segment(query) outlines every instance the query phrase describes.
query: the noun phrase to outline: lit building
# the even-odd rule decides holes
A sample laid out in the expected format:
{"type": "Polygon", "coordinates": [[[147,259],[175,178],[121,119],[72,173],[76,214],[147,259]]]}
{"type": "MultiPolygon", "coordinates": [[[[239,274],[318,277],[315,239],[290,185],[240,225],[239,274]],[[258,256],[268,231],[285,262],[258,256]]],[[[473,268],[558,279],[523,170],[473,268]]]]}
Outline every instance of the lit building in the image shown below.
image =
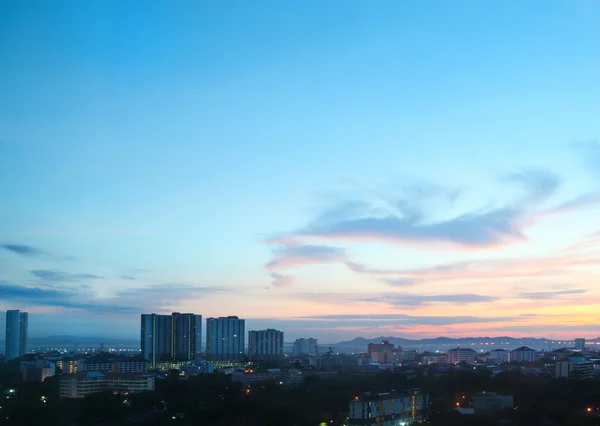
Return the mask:
{"type": "Polygon", "coordinates": [[[396,354],[396,349],[394,345],[385,340],[378,344],[372,343],[368,344],[368,356],[376,363],[383,363],[381,364],[391,363],[397,361],[396,354]]]}
{"type": "Polygon", "coordinates": [[[55,362],[56,366],[61,370],[63,374],[69,374],[76,373],[78,370],[79,364],[79,360],[72,358],[66,358],[62,359],[57,359],[55,362]]]}
{"type": "Polygon", "coordinates": [[[83,398],[87,395],[107,390],[114,392],[129,393],[152,391],[155,389],[155,375],[144,373],[139,374],[133,373],[122,373],[83,371],[74,374],[70,374],[61,376],[60,385],[60,398],[83,398]]]}
{"type": "Polygon", "coordinates": [[[155,368],[158,363],[166,361],[187,361],[195,359],[200,354],[201,342],[202,316],[193,314],[176,312],[171,315],[141,314],[141,350],[143,358],[150,362],[151,368],[155,368]]]}
{"type": "Polygon", "coordinates": [[[20,372],[22,381],[32,381],[43,382],[46,378],[54,376],[56,372],[56,367],[54,363],[48,361],[42,360],[36,360],[38,361],[28,362],[20,361],[20,372]]]}
{"type": "Polygon", "coordinates": [[[585,338],[576,338],[575,341],[575,350],[580,352],[584,352],[585,350],[585,346],[586,342],[585,338]]]}
{"type": "Polygon", "coordinates": [[[363,397],[357,397],[350,403],[349,416],[349,426],[386,426],[409,425],[425,422],[426,418],[426,412],[428,405],[428,395],[424,393],[419,389],[414,389],[399,393],[393,392],[389,393],[367,394],[363,397]]]}
{"type": "Polygon", "coordinates": [[[525,346],[520,347],[514,350],[510,351],[509,362],[536,362],[536,351],[532,349],[525,346]]]}
{"type": "Polygon", "coordinates": [[[579,357],[570,357],[566,359],[556,362],[555,378],[589,379],[594,376],[594,364],[592,361],[579,357]]]}
{"type": "Polygon", "coordinates": [[[459,348],[455,348],[457,349],[452,349],[447,352],[448,356],[448,362],[452,364],[457,364],[463,362],[471,363],[474,362],[476,355],[476,351],[471,349],[459,348]]]}
{"type": "Polygon", "coordinates": [[[317,339],[311,338],[300,338],[295,340],[293,347],[293,355],[308,355],[313,356],[317,354],[317,349],[318,343],[317,339]]]}
{"type": "Polygon", "coordinates": [[[186,365],[179,367],[180,374],[187,377],[191,376],[211,374],[214,372],[214,368],[213,364],[194,364],[190,365],[186,365]]]}
{"type": "Polygon", "coordinates": [[[266,330],[252,330],[248,332],[248,352],[249,360],[274,360],[281,359],[283,356],[284,332],[273,329],[268,329],[266,330]]]}
{"type": "Polygon", "coordinates": [[[202,316],[189,313],[179,313],[177,312],[172,314],[172,348],[171,352],[174,360],[193,360],[200,354],[201,346],[202,316]]]}
{"type": "Polygon", "coordinates": [[[172,317],[168,315],[158,315],[154,314],[142,314],[141,319],[141,352],[143,357],[150,362],[151,368],[156,368],[157,363],[163,361],[167,361],[171,359],[172,335],[172,317]]]}
{"type": "Polygon", "coordinates": [[[5,355],[6,360],[22,357],[27,352],[28,330],[28,313],[17,310],[6,310],[5,355]]]}
{"type": "Polygon", "coordinates": [[[146,361],[127,360],[105,359],[87,359],[79,362],[80,369],[84,371],[105,371],[110,372],[133,373],[147,372],[148,368],[148,362],[146,361]]]}
{"type": "Polygon", "coordinates": [[[422,364],[426,365],[435,364],[447,363],[448,361],[448,355],[446,354],[432,354],[434,355],[429,355],[423,356],[422,360],[422,364]]]}
{"type": "Polygon", "coordinates": [[[490,351],[489,359],[495,363],[499,363],[508,362],[510,358],[510,351],[503,349],[495,349],[490,351]]]}
{"type": "Polygon", "coordinates": [[[206,355],[207,359],[212,360],[240,360],[244,358],[245,341],[245,320],[240,319],[236,316],[227,316],[229,317],[207,318],[206,355]]]}

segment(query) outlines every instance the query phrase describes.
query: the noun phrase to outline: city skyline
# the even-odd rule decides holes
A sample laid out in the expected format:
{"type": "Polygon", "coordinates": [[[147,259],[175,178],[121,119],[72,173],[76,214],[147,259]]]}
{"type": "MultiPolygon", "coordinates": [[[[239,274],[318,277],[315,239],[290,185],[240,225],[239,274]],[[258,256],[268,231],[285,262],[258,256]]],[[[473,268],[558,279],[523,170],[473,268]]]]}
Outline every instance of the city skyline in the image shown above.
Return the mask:
{"type": "Polygon", "coordinates": [[[196,312],[204,318],[235,316],[246,319],[246,330],[282,329],[288,341],[309,335],[327,343],[361,337],[393,336],[411,338],[512,335],[567,339],[600,337],[599,309],[600,185],[600,62],[596,53],[600,40],[600,5],[591,2],[550,0],[542,5],[515,1],[465,2],[381,2],[377,8],[350,2],[159,4],[105,2],[85,8],[73,0],[56,7],[41,1],[0,4],[0,172],[0,310],[21,309],[29,312],[29,337],[68,335],[140,338],[140,313],[196,312]]]}

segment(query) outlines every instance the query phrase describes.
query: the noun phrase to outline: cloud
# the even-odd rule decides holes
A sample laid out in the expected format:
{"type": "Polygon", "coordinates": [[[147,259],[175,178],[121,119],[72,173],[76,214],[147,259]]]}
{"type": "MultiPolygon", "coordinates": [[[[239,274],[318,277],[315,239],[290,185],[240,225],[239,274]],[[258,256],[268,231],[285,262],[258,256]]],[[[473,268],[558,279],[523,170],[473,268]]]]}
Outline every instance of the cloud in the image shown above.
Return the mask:
{"type": "Polygon", "coordinates": [[[291,276],[274,272],[270,274],[270,275],[273,280],[272,283],[273,287],[277,288],[281,288],[291,286],[294,280],[295,279],[291,276]]]}
{"type": "Polygon", "coordinates": [[[177,283],[165,283],[165,284],[146,287],[135,287],[121,290],[116,293],[116,297],[141,297],[147,300],[151,298],[154,300],[162,298],[177,297],[173,300],[179,300],[190,296],[201,297],[214,294],[231,292],[236,291],[234,288],[221,286],[207,286],[203,287],[177,283]]]}
{"type": "Polygon", "coordinates": [[[382,279],[381,281],[395,287],[406,287],[415,285],[416,283],[415,281],[408,278],[393,278],[391,279],[382,279]]]}
{"type": "Polygon", "coordinates": [[[587,290],[581,289],[572,289],[568,290],[555,291],[543,292],[523,292],[518,294],[518,297],[536,300],[547,299],[555,299],[565,295],[577,295],[587,293],[587,290]]]}
{"type": "Polygon", "coordinates": [[[371,298],[360,299],[361,301],[372,302],[383,302],[388,303],[394,306],[418,306],[435,303],[469,304],[474,303],[484,303],[499,300],[499,298],[495,297],[476,294],[455,294],[433,295],[405,295],[387,295],[371,298]]]}
{"type": "Polygon", "coordinates": [[[41,270],[30,270],[29,272],[34,276],[41,279],[49,281],[60,282],[71,282],[94,279],[99,279],[104,278],[96,275],[88,274],[72,274],[64,272],[57,271],[41,270]]]}
{"type": "Polygon", "coordinates": [[[500,322],[513,320],[516,318],[507,316],[495,317],[457,316],[415,316],[403,314],[378,314],[372,315],[338,314],[336,315],[319,315],[298,317],[297,319],[308,321],[317,321],[338,322],[342,324],[349,322],[363,324],[366,322],[383,322],[398,323],[416,325],[445,325],[475,323],[481,323],[500,322]]]}
{"type": "Polygon", "coordinates": [[[0,292],[4,301],[18,302],[33,305],[40,305],[70,308],[98,312],[118,312],[122,313],[131,312],[137,312],[140,310],[131,306],[124,306],[112,303],[105,303],[86,300],[81,300],[81,293],[70,291],[51,289],[46,289],[35,287],[27,287],[10,283],[6,281],[0,281],[0,292]]]}
{"type": "Polygon", "coordinates": [[[353,201],[343,200],[304,226],[292,232],[271,239],[271,242],[298,241],[303,238],[319,238],[329,240],[383,242],[402,244],[424,244],[437,247],[449,245],[466,248],[491,248],[527,240],[525,232],[537,219],[552,214],[557,214],[594,205],[600,203],[600,193],[583,194],[553,208],[544,210],[540,207],[555,195],[561,184],[561,179],[553,173],[541,170],[521,170],[507,176],[500,182],[521,188],[523,194],[513,201],[502,206],[475,209],[440,220],[429,217],[427,213],[440,210],[433,208],[425,209],[423,198],[437,198],[445,202],[456,199],[458,192],[450,196],[442,191],[423,191],[416,184],[411,192],[410,187],[401,189],[398,194],[353,201]]]}
{"type": "Polygon", "coordinates": [[[120,278],[126,280],[136,280],[136,278],[132,276],[128,275],[121,275],[120,278]]]}
{"type": "Polygon", "coordinates": [[[23,256],[34,257],[41,257],[49,255],[43,251],[27,245],[13,244],[5,244],[0,246],[5,249],[12,252],[23,256]]]}
{"type": "Polygon", "coordinates": [[[287,269],[309,264],[324,264],[329,263],[342,262],[346,260],[346,255],[343,250],[335,247],[312,245],[302,245],[300,246],[284,246],[274,250],[275,258],[266,264],[267,269],[272,270],[287,269]]]}

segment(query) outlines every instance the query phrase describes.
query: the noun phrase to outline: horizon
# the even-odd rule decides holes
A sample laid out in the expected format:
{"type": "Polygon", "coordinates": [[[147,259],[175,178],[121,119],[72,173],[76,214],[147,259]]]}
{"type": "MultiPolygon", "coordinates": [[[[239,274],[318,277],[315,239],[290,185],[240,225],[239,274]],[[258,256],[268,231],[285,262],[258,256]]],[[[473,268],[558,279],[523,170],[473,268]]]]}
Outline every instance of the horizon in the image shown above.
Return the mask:
{"type": "Polygon", "coordinates": [[[141,313],[193,312],[206,318],[233,315],[246,319],[247,329],[278,328],[291,338],[312,337],[337,343],[356,336],[457,337],[481,333],[513,336],[552,335],[553,340],[600,337],[600,259],[600,119],[600,62],[596,54],[600,41],[600,3],[552,0],[541,5],[513,0],[400,3],[385,0],[376,7],[358,2],[248,3],[242,2],[173,4],[106,1],[86,7],[73,0],[56,5],[40,1],[0,3],[0,92],[0,249],[0,310],[21,309],[29,312],[29,336],[113,334],[139,336],[141,313]]]}

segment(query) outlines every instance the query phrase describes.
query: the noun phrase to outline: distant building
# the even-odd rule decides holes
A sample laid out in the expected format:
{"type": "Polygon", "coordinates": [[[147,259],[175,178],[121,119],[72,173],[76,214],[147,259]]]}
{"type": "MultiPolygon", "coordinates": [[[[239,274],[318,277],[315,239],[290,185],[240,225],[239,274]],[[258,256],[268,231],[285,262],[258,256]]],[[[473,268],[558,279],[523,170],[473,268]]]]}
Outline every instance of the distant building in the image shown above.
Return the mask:
{"type": "Polygon", "coordinates": [[[148,371],[148,362],[144,360],[143,361],[134,359],[127,359],[127,357],[118,357],[104,356],[100,355],[100,356],[82,360],[79,361],[79,369],[85,371],[101,371],[127,373],[140,373],[148,371]]]}
{"type": "Polygon", "coordinates": [[[586,348],[586,339],[584,338],[576,338],[575,341],[575,350],[580,352],[584,352],[586,348]]]}
{"type": "Polygon", "coordinates": [[[29,381],[43,382],[46,378],[54,376],[56,373],[56,367],[54,363],[49,361],[41,360],[30,362],[20,361],[20,373],[22,381],[31,382],[29,381]]]}
{"type": "Polygon", "coordinates": [[[21,357],[27,353],[28,329],[28,313],[17,310],[6,310],[5,355],[5,359],[8,360],[21,357]]]}
{"type": "Polygon", "coordinates": [[[142,314],[141,319],[141,350],[143,358],[150,362],[151,368],[155,368],[159,362],[170,361],[187,361],[195,359],[200,353],[201,341],[202,315],[175,312],[170,315],[142,314]]]}
{"type": "Polygon", "coordinates": [[[212,360],[241,360],[244,358],[245,342],[245,320],[240,319],[236,316],[227,316],[229,317],[207,318],[206,355],[207,359],[212,360]]]}
{"type": "Polygon", "coordinates": [[[152,391],[155,389],[155,376],[147,373],[123,373],[103,372],[84,371],[73,374],[70,374],[61,376],[60,385],[60,398],[83,398],[87,395],[107,390],[114,392],[129,393],[152,391]]]}
{"type": "Polygon", "coordinates": [[[284,332],[273,329],[268,329],[266,330],[252,330],[248,332],[248,356],[250,361],[267,360],[277,360],[283,357],[284,332]]]}
{"type": "Polygon", "coordinates": [[[399,425],[409,425],[423,423],[426,419],[426,411],[428,407],[428,395],[424,393],[419,389],[412,389],[400,393],[396,392],[371,394],[366,394],[362,397],[357,397],[350,402],[349,413],[348,417],[349,421],[349,426],[376,426],[399,425]]]}
{"type": "Polygon", "coordinates": [[[555,378],[585,379],[591,379],[594,375],[594,363],[581,357],[570,357],[564,360],[557,361],[555,368],[555,378]]]}
{"type": "Polygon", "coordinates": [[[386,339],[380,343],[376,344],[372,343],[368,344],[368,355],[375,363],[379,363],[383,364],[392,363],[397,361],[396,348],[393,344],[391,344],[386,339]]]}
{"type": "Polygon", "coordinates": [[[512,395],[501,395],[494,393],[479,393],[472,397],[472,403],[474,410],[474,414],[483,414],[502,410],[507,408],[512,409],[514,406],[514,399],[512,395]]]}
{"type": "Polygon", "coordinates": [[[503,349],[495,349],[490,351],[489,359],[495,363],[499,364],[500,363],[508,362],[510,358],[510,351],[503,349]]]}
{"type": "Polygon", "coordinates": [[[60,358],[55,361],[56,366],[60,369],[63,374],[68,374],[77,373],[79,366],[79,360],[74,358],[60,358]]]}
{"type": "Polygon", "coordinates": [[[510,362],[536,362],[536,351],[532,349],[525,346],[520,347],[514,350],[510,351],[510,356],[509,358],[510,362]]]}
{"type": "Polygon", "coordinates": [[[448,355],[446,354],[430,354],[432,355],[427,355],[423,356],[422,360],[422,364],[426,365],[435,364],[447,363],[448,361],[448,355]]]}
{"type": "Polygon", "coordinates": [[[317,349],[318,343],[317,339],[311,338],[300,338],[295,340],[293,347],[293,352],[292,350],[293,355],[308,355],[313,356],[317,354],[317,349]]]}
{"type": "Polygon", "coordinates": [[[448,362],[452,364],[457,364],[463,362],[471,363],[474,362],[476,355],[476,351],[471,349],[465,348],[455,348],[457,349],[452,349],[447,352],[448,356],[448,362]]]}

